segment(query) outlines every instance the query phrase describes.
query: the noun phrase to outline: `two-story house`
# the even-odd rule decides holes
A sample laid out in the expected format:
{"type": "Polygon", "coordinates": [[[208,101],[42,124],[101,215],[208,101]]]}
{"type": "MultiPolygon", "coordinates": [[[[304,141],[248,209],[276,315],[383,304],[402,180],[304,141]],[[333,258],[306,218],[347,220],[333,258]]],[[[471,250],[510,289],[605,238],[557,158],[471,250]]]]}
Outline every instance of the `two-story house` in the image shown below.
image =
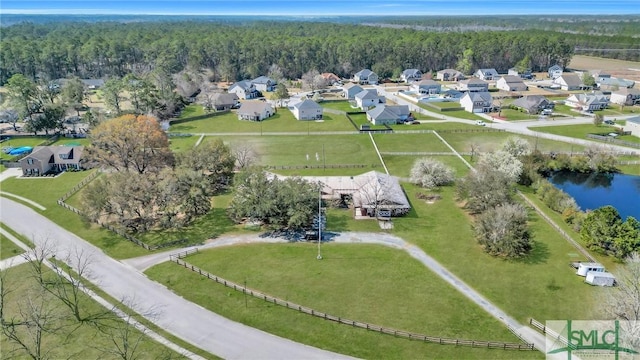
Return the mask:
{"type": "Polygon", "coordinates": [[[563,75],[563,67],[562,67],[559,65],[556,64],[548,68],[548,77],[551,79],[555,79],[563,75]]]}
{"type": "Polygon", "coordinates": [[[270,92],[275,91],[276,85],[277,87],[277,82],[274,80],[268,77],[264,76],[260,76],[252,80],[251,83],[253,84],[257,91],[262,92],[270,92]]]}
{"type": "Polygon", "coordinates": [[[410,86],[410,90],[415,92],[415,93],[424,95],[427,94],[439,94],[441,91],[441,84],[433,80],[420,80],[422,81],[415,82],[410,86]]]}
{"type": "Polygon", "coordinates": [[[474,76],[481,80],[488,81],[497,79],[499,76],[498,72],[493,68],[488,68],[484,69],[478,69],[474,74],[474,76]]]}
{"type": "Polygon", "coordinates": [[[70,170],[79,170],[83,168],[81,164],[84,146],[36,146],[30,154],[19,160],[22,170],[24,176],[41,176],[50,173],[55,173],[70,170]]]}
{"type": "Polygon", "coordinates": [[[386,103],[384,96],[380,96],[375,89],[366,89],[355,95],[355,99],[357,107],[365,111],[380,104],[386,103]]]}
{"type": "Polygon", "coordinates": [[[493,107],[493,100],[491,94],[488,92],[469,92],[464,95],[460,100],[460,105],[467,111],[473,113],[482,113],[491,111],[493,107]]]}
{"type": "Polygon", "coordinates": [[[354,74],[354,81],[359,84],[363,84],[365,85],[367,84],[374,85],[378,84],[379,79],[377,74],[372,71],[368,69],[364,69],[354,74]]]}
{"type": "Polygon", "coordinates": [[[422,72],[418,69],[407,69],[402,72],[400,79],[406,83],[414,82],[415,81],[419,81],[422,77],[422,72]]]}
{"type": "Polygon", "coordinates": [[[519,70],[515,68],[511,68],[509,69],[508,70],[508,75],[517,76],[523,79],[532,79],[533,75],[531,69],[527,69],[523,71],[517,71],[519,70]]]}
{"type": "Polygon", "coordinates": [[[579,111],[588,111],[588,112],[601,110],[606,108],[609,103],[609,99],[605,96],[598,93],[592,94],[574,94],[570,96],[565,100],[565,104],[579,111]]]}
{"type": "Polygon", "coordinates": [[[297,120],[321,120],[323,115],[323,108],[318,104],[314,100],[306,99],[297,103],[292,106],[292,112],[294,116],[297,120]]]}
{"type": "Polygon", "coordinates": [[[488,92],[488,83],[482,80],[474,78],[463,80],[458,81],[457,90],[465,92],[488,92]]]}
{"type": "Polygon", "coordinates": [[[611,102],[619,105],[623,105],[627,106],[640,104],[640,90],[631,88],[620,88],[620,89],[611,93],[611,102]]]}
{"type": "Polygon", "coordinates": [[[443,81],[454,81],[456,82],[465,79],[465,76],[461,72],[454,69],[442,69],[444,70],[437,71],[436,76],[437,79],[443,81]]]}
{"type": "Polygon", "coordinates": [[[250,99],[255,99],[261,95],[252,82],[248,80],[242,80],[231,85],[228,90],[229,93],[233,93],[237,95],[239,99],[249,100],[250,99]]]}

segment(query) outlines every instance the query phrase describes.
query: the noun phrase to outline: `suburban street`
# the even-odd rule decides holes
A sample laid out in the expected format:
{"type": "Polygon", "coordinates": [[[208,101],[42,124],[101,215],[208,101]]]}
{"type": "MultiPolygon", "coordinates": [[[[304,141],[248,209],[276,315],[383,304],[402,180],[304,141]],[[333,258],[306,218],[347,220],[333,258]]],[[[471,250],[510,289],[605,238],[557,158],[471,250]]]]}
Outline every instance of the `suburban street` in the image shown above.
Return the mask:
{"type": "Polygon", "coordinates": [[[115,299],[128,300],[136,312],[143,314],[152,309],[160,313],[148,319],[168,332],[206,351],[226,359],[339,359],[348,357],[291,341],[235,322],[218,315],[184,299],[163,286],[150,280],[134,268],[109,257],[99,249],[60,227],[33,210],[4,197],[0,197],[1,220],[13,230],[31,239],[38,246],[54,246],[57,259],[64,259],[70,251],[81,251],[90,258],[89,273],[89,280],[115,299]]]}

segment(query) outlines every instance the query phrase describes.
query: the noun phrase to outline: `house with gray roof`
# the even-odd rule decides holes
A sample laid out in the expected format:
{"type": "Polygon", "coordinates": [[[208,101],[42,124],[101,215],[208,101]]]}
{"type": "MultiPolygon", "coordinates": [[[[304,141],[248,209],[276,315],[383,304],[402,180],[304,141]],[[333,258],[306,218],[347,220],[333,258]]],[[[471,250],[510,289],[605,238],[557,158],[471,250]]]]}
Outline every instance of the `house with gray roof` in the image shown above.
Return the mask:
{"type": "Polygon", "coordinates": [[[631,131],[631,135],[633,135],[637,137],[640,137],[640,116],[636,116],[631,118],[627,118],[625,127],[624,128],[625,131],[631,131]]]}
{"type": "Polygon", "coordinates": [[[555,104],[542,95],[529,95],[517,99],[512,102],[511,107],[521,110],[529,114],[537,114],[541,113],[545,110],[549,110],[553,109],[555,104]]]}
{"type": "Polygon", "coordinates": [[[611,102],[619,105],[623,105],[628,106],[640,104],[640,90],[632,88],[621,88],[618,90],[612,92],[610,98],[611,102]]]}
{"type": "Polygon", "coordinates": [[[377,74],[372,71],[368,69],[364,69],[354,74],[354,81],[360,84],[367,84],[374,85],[378,84],[379,79],[377,74]]]}
{"type": "Polygon", "coordinates": [[[277,85],[276,81],[266,76],[261,76],[251,80],[252,85],[253,84],[257,91],[262,92],[270,92],[274,91],[277,85]]]}
{"type": "Polygon", "coordinates": [[[350,100],[354,99],[356,94],[360,93],[363,89],[360,85],[353,83],[348,83],[343,86],[343,97],[346,99],[350,100]]]}
{"type": "Polygon", "coordinates": [[[246,100],[258,98],[261,95],[252,82],[248,80],[243,80],[232,84],[229,88],[227,92],[237,94],[238,98],[246,100]]]}
{"type": "Polygon", "coordinates": [[[591,94],[574,94],[570,96],[565,100],[565,104],[579,111],[593,111],[602,110],[606,108],[609,103],[609,99],[601,93],[595,93],[591,94]]]}
{"type": "Polygon", "coordinates": [[[497,80],[496,84],[496,88],[506,91],[524,91],[528,90],[528,87],[519,76],[510,75],[506,75],[501,77],[497,80]]]}
{"type": "Polygon", "coordinates": [[[306,99],[297,103],[292,106],[292,112],[294,116],[297,120],[321,120],[323,115],[323,108],[318,104],[314,100],[306,99]]]}
{"type": "Polygon", "coordinates": [[[415,81],[419,81],[422,77],[422,72],[418,69],[407,69],[402,72],[402,73],[400,77],[403,82],[408,83],[415,81]]]}
{"type": "Polygon", "coordinates": [[[463,73],[454,69],[443,69],[436,72],[436,78],[441,81],[454,81],[456,82],[465,79],[465,77],[463,73]]]}
{"type": "Polygon", "coordinates": [[[205,101],[210,102],[211,106],[215,107],[216,110],[220,111],[224,110],[228,110],[235,107],[239,104],[239,99],[236,93],[215,93],[210,95],[210,98],[205,101]]]}
{"type": "Polygon", "coordinates": [[[481,80],[483,80],[488,81],[497,79],[499,76],[498,72],[493,68],[487,68],[485,69],[478,69],[474,74],[474,76],[481,80]]]}
{"type": "Polygon", "coordinates": [[[618,78],[613,77],[604,78],[595,79],[599,89],[604,90],[609,90],[617,88],[618,89],[626,88],[630,89],[634,87],[635,81],[618,78]]]}
{"type": "Polygon", "coordinates": [[[237,112],[238,118],[240,120],[258,121],[262,121],[275,114],[273,107],[269,103],[262,101],[244,101],[240,107],[237,112]]]}
{"type": "Polygon", "coordinates": [[[461,80],[458,82],[457,91],[474,92],[488,92],[488,83],[482,80],[474,78],[469,79],[461,80]]]}
{"type": "Polygon", "coordinates": [[[527,69],[523,71],[518,71],[518,69],[514,68],[509,68],[507,74],[510,75],[517,76],[523,79],[532,79],[533,75],[531,69],[527,69]]]}
{"type": "Polygon", "coordinates": [[[410,111],[408,105],[393,105],[393,106],[381,104],[372,109],[367,111],[366,115],[368,120],[374,125],[391,125],[400,123],[404,122],[408,120],[410,115],[410,111]]]}
{"type": "Polygon", "coordinates": [[[410,87],[410,90],[415,92],[418,94],[439,94],[441,91],[441,84],[433,80],[422,80],[413,83],[410,87]]]}
{"type": "Polygon", "coordinates": [[[41,176],[50,173],[56,173],[71,170],[82,170],[82,166],[83,146],[36,146],[30,154],[19,160],[22,170],[24,176],[41,176]]]}
{"type": "Polygon", "coordinates": [[[356,102],[357,107],[365,111],[380,104],[386,103],[384,96],[378,95],[377,90],[373,89],[366,89],[356,94],[354,98],[356,102]]]}
{"type": "Polygon", "coordinates": [[[493,108],[493,100],[491,94],[488,92],[467,92],[460,100],[460,105],[467,111],[473,113],[479,113],[490,112],[493,108]]]}
{"type": "Polygon", "coordinates": [[[559,85],[561,89],[567,91],[580,90],[584,90],[590,88],[583,84],[581,78],[576,74],[563,74],[553,80],[553,84],[559,85]]]}
{"type": "Polygon", "coordinates": [[[80,80],[86,88],[90,90],[94,90],[100,88],[105,85],[105,81],[102,79],[80,79],[80,80]]]}
{"type": "Polygon", "coordinates": [[[563,67],[562,67],[559,65],[556,64],[548,68],[548,77],[552,79],[555,79],[563,75],[563,67]]]}

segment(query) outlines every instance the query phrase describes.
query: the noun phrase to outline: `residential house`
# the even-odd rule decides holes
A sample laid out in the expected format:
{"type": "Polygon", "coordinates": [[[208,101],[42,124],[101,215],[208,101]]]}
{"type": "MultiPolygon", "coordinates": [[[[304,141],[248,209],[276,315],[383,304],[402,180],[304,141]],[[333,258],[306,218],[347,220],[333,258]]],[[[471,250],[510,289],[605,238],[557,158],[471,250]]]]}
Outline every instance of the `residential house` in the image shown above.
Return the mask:
{"type": "Polygon", "coordinates": [[[548,74],[549,78],[554,79],[555,79],[563,75],[563,68],[559,65],[556,64],[548,68],[548,74]]]}
{"type": "Polygon", "coordinates": [[[600,93],[595,93],[591,94],[574,94],[570,96],[565,100],[565,104],[579,111],[585,111],[589,112],[594,111],[605,109],[609,103],[609,99],[605,96],[600,93]]]}
{"type": "Polygon", "coordinates": [[[626,88],[630,89],[634,87],[635,81],[618,78],[612,77],[608,77],[610,78],[605,78],[595,79],[599,89],[604,90],[609,90],[626,88]]]}
{"type": "Polygon", "coordinates": [[[228,110],[235,107],[239,105],[239,99],[236,93],[215,93],[211,95],[210,94],[210,98],[205,100],[206,102],[210,103],[212,107],[219,111],[224,110],[228,110]]]}
{"type": "Polygon", "coordinates": [[[550,110],[554,108],[554,103],[545,97],[541,95],[529,95],[517,99],[510,105],[513,107],[524,111],[530,114],[538,114],[543,112],[546,110],[550,110]]]}
{"type": "Polygon", "coordinates": [[[580,90],[584,90],[590,88],[583,84],[581,78],[576,74],[563,74],[553,80],[553,84],[559,85],[561,89],[567,91],[580,90]]]}
{"type": "Polygon", "coordinates": [[[589,72],[591,76],[592,75],[596,82],[603,79],[607,79],[611,78],[611,74],[608,73],[602,70],[590,70],[589,72]]]}
{"type": "Polygon", "coordinates": [[[366,89],[355,95],[356,106],[365,111],[369,109],[385,102],[384,96],[380,96],[375,89],[366,89]]]}
{"type": "Polygon", "coordinates": [[[460,80],[457,87],[459,91],[476,92],[488,92],[488,83],[482,80],[471,78],[472,79],[460,80]]]}
{"type": "Polygon", "coordinates": [[[441,84],[433,80],[420,80],[422,81],[414,82],[410,87],[410,89],[418,94],[439,94],[441,91],[441,84]]]}
{"type": "Polygon", "coordinates": [[[252,82],[248,80],[244,80],[235,83],[230,86],[228,90],[229,93],[233,93],[237,95],[239,99],[247,100],[256,98],[261,95],[252,82]]]}
{"type": "Polygon", "coordinates": [[[355,95],[363,91],[363,88],[357,84],[353,83],[349,83],[343,86],[343,97],[346,99],[351,100],[355,98],[355,95]]]}
{"type": "Polygon", "coordinates": [[[611,92],[610,102],[620,105],[627,105],[627,106],[640,104],[640,90],[631,88],[620,88],[619,90],[611,92]]]}
{"type": "Polygon", "coordinates": [[[314,100],[306,99],[297,103],[292,106],[292,112],[294,116],[297,120],[321,120],[323,115],[323,108],[318,104],[314,100]]]}
{"type": "Polygon", "coordinates": [[[363,84],[367,84],[374,85],[378,84],[378,79],[379,81],[378,75],[372,71],[368,69],[364,69],[354,74],[354,80],[356,83],[363,84]]]}
{"type": "Polygon", "coordinates": [[[521,72],[520,72],[515,68],[511,68],[509,69],[508,70],[508,75],[517,76],[523,79],[532,79],[533,77],[533,75],[531,69],[527,69],[521,72]]]}
{"type": "Polygon", "coordinates": [[[82,79],[80,80],[87,89],[92,90],[98,89],[105,85],[105,81],[102,79],[82,79]]]}
{"type": "Polygon", "coordinates": [[[243,102],[237,112],[239,120],[262,121],[273,115],[275,113],[273,107],[269,103],[262,101],[247,101],[243,102]]]}
{"type": "Polygon", "coordinates": [[[491,94],[488,92],[469,92],[464,95],[460,100],[460,105],[467,111],[473,113],[479,113],[490,112],[493,108],[493,100],[491,94]]]}
{"type": "Polygon", "coordinates": [[[409,83],[415,81],[419,81],[422,77],[422,72],[418,69],[407,69],[402,72],[401,76],[401,80],[405,82],[405,83],[409,83]]]}
{"type": "Polygon", "coordinates": [[[335,74],[333,73],[322,73],[321,75],[328,85],[335,85],[335,84],[340,82],[341,80],[341,78],[335,74]]]}
{"type": "Polygon", "coordinates": [[[374,125],[385,125],[396,124],[404,122],[409,119],[410,113],[408,105],[398,105],[390,106],[382,104],[368,111],[366,115],[368,120],[374,125]]]}
{"type": "Polygon", "coordinates": [[[498,79],[499,75],[495,69],[491,68],[486,68],[488,69],[478,69],[474,74],[474,76],[481,80],[483,80],[488,81],[498,79]]]}
{"type": "Polygon", "coordinates": [[[275,91],[277,85],[276,81],[266,76],[259,76],[251,81],[251,83],[255,86],[256,90],[260,91],[261,92],[271,92],[275,91]]]}
{"type": "Polygon", "coordinates": [[[506,91],[524,91],[528,90],[528,87],[519,76],[511,75],[506,75],[498,79],[496,83],[496,88],[506,91]]]}
{"type": "Polygon", "coordinates": [[[78,170],[82,169],[82,158],[84,146],[36,146],[30,154],[19,160],[22,170],[24,176],[41,176],[50,173],[55,173],[67,170],[78,170]]]}
{"type": "Polygon", "coordinates": [[[460,72],[454,69],[446,69],[438,71],[437,72],[436,77],[438,80],[445,81],[459,81],[465,79],[465,75],[460,72]]]}
{"type": "Polygon", "coordinates": [[[631,118],[627,118],[625,127],[624,128],[625,131],[631,131],[631,135],[638,137],[640,137],[640,116],[636,116],[631,118]]]}

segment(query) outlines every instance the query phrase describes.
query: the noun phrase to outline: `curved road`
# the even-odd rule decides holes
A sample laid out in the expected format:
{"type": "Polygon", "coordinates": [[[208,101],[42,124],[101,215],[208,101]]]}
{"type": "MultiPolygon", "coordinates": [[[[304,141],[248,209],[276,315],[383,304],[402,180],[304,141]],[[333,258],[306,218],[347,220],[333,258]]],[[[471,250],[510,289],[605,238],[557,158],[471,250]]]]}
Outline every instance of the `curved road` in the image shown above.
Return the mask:
{"type": "Polygon", "coordinates": [[[31,239],[38,246],[49,246],[54,243],[56,258],[65,259],[69,252],[81,251],[90,257],[89,274],[88,279],[115,299],[132,299],[132,308],[137,312],[143,314],[152,309],[157,310],[160,314],[149,320],[174,335],[206,351],[226,359],[339,359],[348,357],[291,341],[232,321],[205,309],[178,296],[165,287],[149,279],[131,267],[107,256],[98,248],[90,244],[27,207],[0,196],[1,219],[9,227],[31,239]]]}

